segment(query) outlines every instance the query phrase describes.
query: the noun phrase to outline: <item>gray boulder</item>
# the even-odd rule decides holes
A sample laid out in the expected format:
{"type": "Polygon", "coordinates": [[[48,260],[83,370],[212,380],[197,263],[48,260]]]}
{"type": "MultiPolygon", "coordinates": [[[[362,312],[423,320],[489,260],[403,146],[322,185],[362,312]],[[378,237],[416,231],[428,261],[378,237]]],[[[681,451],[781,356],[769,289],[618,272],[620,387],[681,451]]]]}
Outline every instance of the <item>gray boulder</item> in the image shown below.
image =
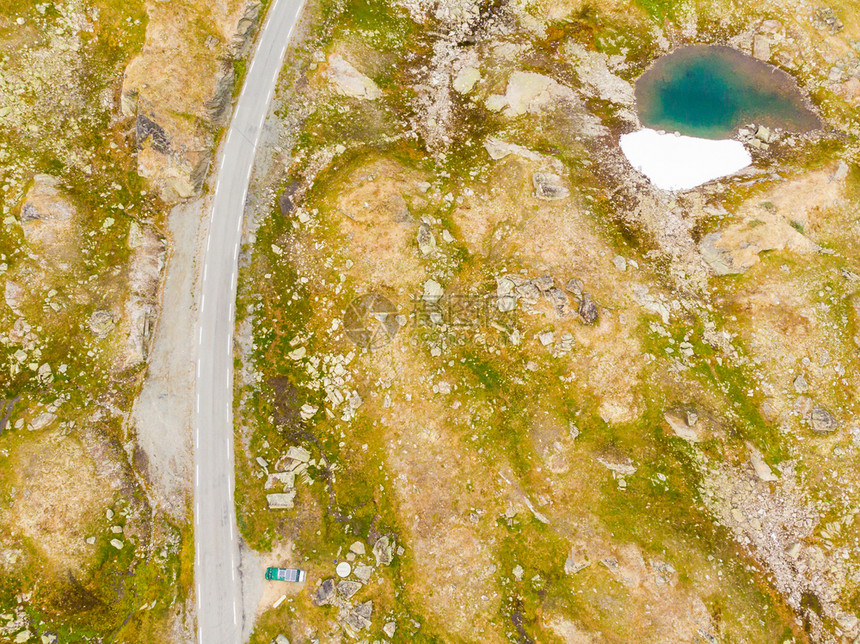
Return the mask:
{"type": "Polygon", "coordinates": [[[378,565],[390,565],[393,559],[394,545],[388,536],[382,536],[374,544],[372,551],[378,565]]]}
{"type": "Polygon", "coordinates": [[[367,601],[355,607],[348,615],[345,620],[345,623],[350,627],[357,631],[362,630],[371,626],[372,601],[367,601]]]}
{"type": "Polygon", "coordinates": [[[839,423],[828,410],[820,406],[816,406],[811,410],[809,417],[809,421],[811,428],[815,433],[824,434],[832,433],[838,429],[839,423]]]}
{"type": "Polygon", "coordinates": [[[535,196],[539,199],[547,201],[553,201],[565,199],[570,196],[570,191],[564,183],[559,175],[551,173],[539,172],[533,173],[533,183],[535,190],[535,196]]]}
{"type": "Polygon", "coordinates": [[[436,248],[436,240],[430,228],[426,223],[422,223],[418,230],[417,237],[417,244],[422,255],[426,256],[434,252],[436,248]]]}
{"type": "Polygon", "coordinates": [[[268,508],[271,510],[286,509],[292,509],[294,506],[294,499],[296,494],[295,490],[290,490],[289,492],[283,493],[267,494],[267,500],[268,508]]]}
{"type": "Polygon", "coordinates": [[[572,294],[575,300],[579,303],[583,298],[583,292],[584,285],[582,281],[574,278],[569,280],[565,286],[565,290],[572,294]]]}
{"type": "Polygon", "coordinates": [[[346,599],[350,598],[362,588],[362,584],[354,581],[342,580],[337,585],[337,592],[346,599]]]}
{"type": "Polygon", "coordinates": [[[333,579],[329,578],[322,582],[322,583],[312,596],[313,603],[317,606],[323,606],[331,603],[335,596],[335,583],[333,579]]]}

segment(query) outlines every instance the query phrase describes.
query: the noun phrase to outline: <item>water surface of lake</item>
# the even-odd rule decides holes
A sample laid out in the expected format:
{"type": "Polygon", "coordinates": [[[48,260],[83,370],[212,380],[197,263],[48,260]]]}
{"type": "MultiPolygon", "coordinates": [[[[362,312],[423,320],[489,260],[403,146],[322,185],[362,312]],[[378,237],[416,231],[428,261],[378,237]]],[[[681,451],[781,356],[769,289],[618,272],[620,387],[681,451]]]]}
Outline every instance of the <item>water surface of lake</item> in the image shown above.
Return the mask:
{"type": "Polygon", "coordinates": [[[732,136],[741,125],[753,123],[799,132],[810,131],[822,126],[821,118],[810,109],[794,78],[780,69],[726,46],[694,45],[681,48],[659,59],[638,79],[635,90],[640,120],[645,127],[678,132],[690,136],[713,139],[724,139],[732,136]]]}

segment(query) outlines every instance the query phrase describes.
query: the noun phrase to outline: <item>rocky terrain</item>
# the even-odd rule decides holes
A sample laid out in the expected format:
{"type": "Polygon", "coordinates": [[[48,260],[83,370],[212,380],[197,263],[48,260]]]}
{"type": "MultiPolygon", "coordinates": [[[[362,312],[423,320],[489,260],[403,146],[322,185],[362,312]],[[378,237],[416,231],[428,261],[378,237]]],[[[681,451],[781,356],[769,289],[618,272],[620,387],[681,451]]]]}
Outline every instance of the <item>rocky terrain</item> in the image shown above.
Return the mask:
{"type": "MultiPolygon", "coordinates": [[[[515,642],[856,642],[860,636],[860,557],[858,500],[860,301],[858,123],[860,88],[860,19],[853,3],[640,0],[479,2],[475,0],[321,1],[310,3],[302,43],[289,57],[252,189],[237,311],[237,499],[241,536],[265,564],[306,569],[305,584],[265,583],[252,642],[424,641],[515,642]],[[726,43],[793,74],[825,125],[806,135],[747,124],[737,134],[754,156],[753,167],[683,194],[658,191],[626,164],[617,137],[639,127],[632,84],[658,56],[686,43],[726,43]]],[[[213,156],[265,4],[254,0],[194,1],[30,0],[0,3],[0,554],[0,642],[193,641],[193,540],[189,516],[191,383],[182,331],[194,304],[195,256],[213,156]]]]}
{"type": "MultiPolygon", "coordinates": [[[[180,419],[178,432],[166,433],[167,424],[139,423],[132,413],[142,386],[155,378],[147,371],[161,320],[162,286],[175,254],[174,225],[167,225],[171,203],[201,194],[218,134],[229,113],[235,79],[240,77],[260,10],[260,2],[181,3],[72,0],[0,2],[0,207],[0,482],[0,642],[190,641],[195,624],[192,607],[193,551],[188,492],[190,427],[180,419]],[[178,462],[164,465],[159,457],[172,449],[178,462]]],[[[193,225],[203,210],[182,205],[193,225]]],[[[193,253],[173,271],[193,271],[193,253]]]]}
{"type": "Polygon", "coordinates": [[[276,111],[281,120],[265,175],[257,178],[240,287],[237,327],[242,368],[237,385],[237,499],[242,537],[276,564],[308,570],[308,582],[294,587],[268,583],[252,642],[356,641],[591,642],[854,642],[860,635],[860,559],[857,464],[860,434],[857,404],[860,307],[857,140],[860,27],[852,4],[720,2],[501,2],[402,0],[369,4],[349,2],[313,6],[309,36],[286,69],[276,111]],[[658,191],[624,161],[617,137],[638,127],[632,83],[660,55],[686,43],[726,43],[792,73],[826,125],[806,135],[747,124],[737,134],[755,161],[740,174],[680,194],[658,191]]]}

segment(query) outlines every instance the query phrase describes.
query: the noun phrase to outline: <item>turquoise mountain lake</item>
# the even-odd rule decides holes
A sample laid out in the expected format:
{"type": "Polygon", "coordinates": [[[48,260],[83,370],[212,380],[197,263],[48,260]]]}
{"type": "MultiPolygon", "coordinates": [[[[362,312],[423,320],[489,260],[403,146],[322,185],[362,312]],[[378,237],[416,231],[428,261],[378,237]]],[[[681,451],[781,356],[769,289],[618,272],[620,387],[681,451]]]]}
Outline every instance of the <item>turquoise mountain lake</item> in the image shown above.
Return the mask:
{"type": "Polygon", "coordinates": [[[696,45],[681,48],[659,59],[637,80],[635,90],[640,120],[645,127],[709,139],[730,138],[740,126],[753,123],[799,132],[806,132],[822,127],[821,118],[812,111],[792,76],[773,66],[726,46],[696,45]]]}

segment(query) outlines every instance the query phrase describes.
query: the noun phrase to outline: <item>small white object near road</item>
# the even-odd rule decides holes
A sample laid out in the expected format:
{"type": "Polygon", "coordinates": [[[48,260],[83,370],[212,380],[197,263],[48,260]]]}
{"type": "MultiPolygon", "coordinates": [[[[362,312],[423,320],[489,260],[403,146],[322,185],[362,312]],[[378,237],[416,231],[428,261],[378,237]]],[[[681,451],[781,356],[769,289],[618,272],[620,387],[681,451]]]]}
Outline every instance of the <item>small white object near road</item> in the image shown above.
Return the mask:
{"type": "Polygon", "coordinates": [[[345,562],[340,562],[336,568],[336,573],[339,577],[343,578],[348,577],[351,571],[351,567],[349,563],[345,562]]]}

